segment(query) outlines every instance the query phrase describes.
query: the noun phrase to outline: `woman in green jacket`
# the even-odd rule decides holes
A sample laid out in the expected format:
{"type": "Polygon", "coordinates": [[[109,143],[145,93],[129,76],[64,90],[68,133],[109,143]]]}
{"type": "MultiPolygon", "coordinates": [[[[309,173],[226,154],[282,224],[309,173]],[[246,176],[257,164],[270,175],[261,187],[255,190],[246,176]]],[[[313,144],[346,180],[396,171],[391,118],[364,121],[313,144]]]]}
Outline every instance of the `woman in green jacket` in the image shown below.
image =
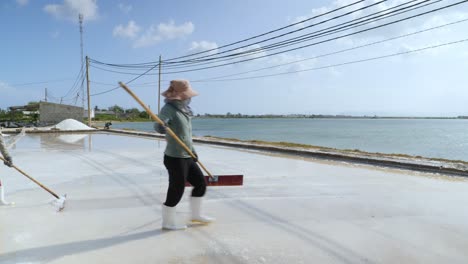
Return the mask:
{"type": "Polygon", "coordinates": [[[162,108],[158,116],[166,125],[155,124],[155,129],[160,133],[165,133],[168,126],[190,150],[196,157],[194,160],[180,145],[174,138],[166,133],[166,140],[167,144],[164,154],[164,163],[169,175],[169,184],[165,203],[162,206],[162,228],[174,230],[181,229],[185,229],[187,225],[177,223],[176,218],[176,206],[182,198],[185,187],[186,180],[194,187],[191,194],[190,204],[191,210],[191,220],[196,222],[207,223],[211,222],[215,219],[201,215],[201,206],[202,198],[205,194],[207,185],[204,176],[197,163],[198,156],[194,148],[192,140],[192,130],[191,117],[193,113],[189,105],[192,97],[199,95],[191,87],[189,82],[185,80],[172,80],[168,89],[161,94],[165,97],[165,104],[162,108]]]}

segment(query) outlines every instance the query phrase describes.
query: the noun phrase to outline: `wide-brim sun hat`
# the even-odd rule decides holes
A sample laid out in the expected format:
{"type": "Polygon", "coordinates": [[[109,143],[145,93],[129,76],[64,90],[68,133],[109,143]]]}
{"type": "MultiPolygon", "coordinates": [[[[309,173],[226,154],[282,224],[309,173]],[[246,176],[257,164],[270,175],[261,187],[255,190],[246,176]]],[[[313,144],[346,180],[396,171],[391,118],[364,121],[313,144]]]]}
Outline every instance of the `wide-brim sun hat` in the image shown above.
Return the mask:
{"type": "Polygon", "coordinates": [[[173,100],[185,100],[198,95],[198,92],[194,91],[191,86],[188,80],[172,80],[168,89],[161,94],[168,99],[173,100]]]}

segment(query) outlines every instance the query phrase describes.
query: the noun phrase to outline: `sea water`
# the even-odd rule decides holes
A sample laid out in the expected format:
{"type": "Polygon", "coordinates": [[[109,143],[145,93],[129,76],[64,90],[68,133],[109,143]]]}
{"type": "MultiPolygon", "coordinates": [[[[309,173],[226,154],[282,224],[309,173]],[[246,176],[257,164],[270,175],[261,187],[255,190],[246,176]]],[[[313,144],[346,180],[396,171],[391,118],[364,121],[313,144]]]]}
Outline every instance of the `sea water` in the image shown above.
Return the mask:
{"type": "MultiPolygon", "coordinates": [[[[342,149],[348,149],[391,154],[404,154],[434,158],[439,158],[468,161],[468,119],[369,119],[345,118],[341,119],[335,118],[248,118],[193,118],[193,136],[211,136],[249,140],[258,140],[280,142],[287,142],[342,149]]],[[[119,123],[115,122],[112,128],[126,128],[145,131],[153,131],[153,122],[125,122],[119,123]]]]}

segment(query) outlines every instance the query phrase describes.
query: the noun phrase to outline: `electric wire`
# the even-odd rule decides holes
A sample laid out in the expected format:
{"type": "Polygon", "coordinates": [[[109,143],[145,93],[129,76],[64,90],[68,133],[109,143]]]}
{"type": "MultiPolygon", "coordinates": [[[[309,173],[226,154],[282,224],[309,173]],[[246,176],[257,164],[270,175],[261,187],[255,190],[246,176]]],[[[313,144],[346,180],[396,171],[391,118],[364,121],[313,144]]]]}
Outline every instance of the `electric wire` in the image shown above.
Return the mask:
{"type": "MultiPolygon", "coordinates": [[[[375,3],[349,12],[326,20],[324,20],[314,24],[276,36],[239,47],[232,49],[204,56],[189,60],[174,62],[168,62],[172,64],[189,63],[195,63],[201,61],[206,61],[218,59],[228,57],[235,56],[243,54],[250,55],[254,52],[259,51],[263,51],[268,50],[268,46],[264,46],[260,48],[256,48],[245,51],[240,52],[226,55],[214,58],[208,58],[217,55],[241,49],[279,38],[283,37],[287,35],[299,32],[309,28],[314,27],[327,22],[349,15],[380,4],[386,1],[380,1],[375,3]]],[[[317,31],[315,32],[319,32],[337,27],[338,26],[347,24],[355,20],[363,19],[359,18],[336,25],[317,31]]],[[[381,10],[370,15],[374,15],[380,13],[387,10],[381,10]]],[[[413,2],[416,0],[411,0],[413,1],[406,2],[398,6],[404,5],[411,2],[413,2]]],[[[283,41],[269,45],[280,45],[283,41]]],[[[306,35],[301,35],[301,36],[293,38],[291,39],[300,38],[306,35]]],[[[417,5],[424,2],[432,0],[426,0],[415,5],[417,5]]],[[[387,9],[388,10],[395,8],[397,6],[387,9]]],[[[289,40],[284,40],[289,42],[289,40]]]]}
{"type": "MultiPolygon", "coordinates": [[[[332,18],[306,27],[302,29],[292,31],[279,36],[274,37],[266,40],[260,41],[262,42],[273,39],[295,32],[320,24],[324,23],[331,20],[351,14],[358,11],[361,11],[372,6],[379,4],[386,1],[380,1],[371,5],[366,6],[349,12],[332,18]]],[[[412,0],[389,8],[366,16],[349,21],[345,23],[339,24],[316,32],[324,31],[324,30],[332,28],[351,23],[352,21],[361,20],[366,17],[367,17],[381,13],[416,1],[418,0],[412,0]]],[[[256,49],[233,54],[227,55],[220,58],[211,58],[203,60],[217,60],[221,59],[225,57],[232,57],[227,60],[237,59],[231,56],[242,55],[237,57],[251,56],[251,53],[259,50],[260,49],[256,49]]],[[[105,71],[116,73],[132,75],[139,75],[136,73],[124,72],[105,69],[92,65],[92,67],[105,71]]],[[[188,66],[174,65],[166,66],[164,68],[185,68],[188,66]]],[[[426,2],[431,0],[425,0],[425,1],[417,3],[411,6],[405,7],[395,11],[400,11],[407,8],[426,2]]],[[[112,65],[110,64],[96,61],[97,60],[92,60],[92,61],[101,65],[112,65]]],[[[282,43],[280,42],[271,44],[273,48],[280,48],[278,47],[274,47],[282,43]]],[[[241,48],[251,45],[259,43],[259,42],[240,47],[241,48]]],[[[290,41],[291,40],[285,40],[281,42],[290,41]]],[[[197,65],[202,65],[199,61],[197,65]]],[[[209,63],[202,63],[205,64],[210,64],[215,62],[209,63]]],[[[263,52],[264,48],[259,51],[263,52]]],[[[155,74],[147,74],[150,75],[157,75],[155,74]]],[[[332,34],[328,32],[324,33],[332,34]]],[[[303,36],[299,36],[298,39],[303,36]]],[[[173,73],[172,71],[167,73],[173,73]]],[[[383,15],[388,15],[388,13],[383,15]]],[[[238,47],[236,50],[240,49],[238,47]]],[[[112,64],[114,66],[117,64],[112,64]]],[[[371,18],[374,19],[375,17],[371,18]]],[[[225,66],[224,65],[219,66],[225,66]]]]}
{"type": "MultiPolygon", "coordinates": [[[[128,84],[138,79],[147,74],[148,74],[148,72],[152,70],[156,67],[160,65],[158,64],[156,65],[155,65],[151,68],[141,74],[126,82],[125,84],[128,84]]],[[[90,95],[91,96],[95,96],[105,94],[111,92],[120,88],[120,86],[115,86],[117,87],[101,92],[90,95]]]]}
{"type": "Polygon", "coordinates": [[[168,59],[164,61],[170,61],[183,58],[197,55],[210,52],[212,51],[231,46],[244,42],[260,37],[276,32],[280,31],[287,28],[295,26],[314,19],[325,15],[333,13],[351,6],[355,5],[359,3],[364,2],[364,0],[360,0],[337,8],[329,11],[303,20],[271,31],[264,33],[235,42],[229,44],[223,45],[214,49],[211,49],[195,53],[177,57],[168,59]]]}
{"type": "Polygon", "coordinates": [[[83,67],[80,67],[80,70],[75,80],[75,81],[70,89],[61,97],[63,98],[67,98],[69,94],[73,93],[75,90],[79,88],[78,86],[77,88],[78,82],[79,84],[80,79],[84,77],[83,75],[83,71],[84,71],[83,67]]]}
{"type": "Polygon", "coordinates": [[[206,78],[198,81],[206,81],[219,79],[229,77],[247,74],[264,70],[276,68],[297,63],[316,59],[338,54],[350,51],[383,43],[395,40],[412,36],[423,33],[457,24],[467,22],[468,18],[444,24],[405,34],[377,41],[353,47],[332,52],[319,55],[286,63],[279,64],[271,66],[232,74],[214,77],[206,78]]]}
{"type": "MultiPolygon", "coordinates": [[[[90,67],[91,67],[104,71],[115,73],[130,75],[138,75],[141,73],[137,73],[127,72],[117,71],[106,69],[96,66],[91,63],[90,62],[90,67]]],[[[149,74],[146,75],[156,75],[158,74],[151,73],[149,74]]],[[[149,69],[153,69],[155,67],[154,65],[149,69]]],[[[158,66],[157,64],[156,66],[158,66]]]]}
{"type": "MultiPolygon", "coordinates": [[[[385,55],[347,62],[336,64],[324,66],[305,69],[301,70],[285,72],[274,74],[263,75],[250,77],[226,79],[210,80],[210,82],[234,81],[244,80],[248,80],[262,78],[277,76],[292,74],[302,72],[318,70],[336,67],[354,64],[371,61],[392,57],[412,53],[418,52],[431,49],[438,48],[451,45],[463,43],[468,41],[468,38],[459,40],[445,43],[412,50],[385,55]]],[[[202,80],[195,80],[191,82],[207,82],[202,80]]]]}
{"type": "MultiPolygon", "coordinates": [[[[165,74],[186,72],[199,70],[206,69],[228,65],[236,64],[242,62],[271,56],[304,48],[338,39],[361,33],[365,32],[386,26],[395,24],[404,21],[425,15],[438,11],[452,7],[463,3],[468,2],[468,0],[464,0],[427,11],[414,15],[403,18],[379,25],[351,33],[332,38],[325,40],[282,51],[262,56],[220,65],[189,70],[185,71],[169,72],[163,73],[165,74]]],[[[337,65],[346,65],[352,63],[374,60],[378,58],[384,58],[390,56],[396,56],[396,55],[409,53],[431,48],[434,48],[434,46],[412,51],[400,53],[362,60],[355,62],[349,62],[337,65]]],[[[131,80],[127,82],[127,84],[147,74],[151,70],[155,68],[159,64],[156,64],[146,71],[131,80]]],[[[103,94],[110,92],[119,88],[119,86],[115,87],[115,88],[91,95],[92,96],[103,94]]],[[[245,79],[252,78],[251,76],[247,78],[227,79],[220,79],[214,81],[225,81],[245,79]]],[[[263,75],[254,78],[261,78],[276,75],[263,75]]],[[[325,66],[328,67],[335,67],[333,66],[325,66]]],[[[291,74],[289,73],[281,73],[284,74],[291,74]]],[[[204,80],[199,80],[200,83],[204,80]]],[[[450,45],[450,43],[446,44],[445,45],[450,45]]],[[[441,46],[440,44],[435,47],[441,46]]],[[[312,68],[307,70],[313,70],[312,68]]]]}
{"type": "MultiPolygon", "coordinates": [[[[365,9],[382,3],[386,1],[386,0],[375,3],[349,12],[320,22],[315,24],[310,25],[301,29],[296,30],[288,32],[279,36],[274,37],[269,39],[254,43],[234,49],[233,50],[237,50],[248,46],[253,45],[270,40],[305,29],[314,26],[324,23],[328,21],[342,17],[365,9]]],[[[377,14],[406,5],[413,2],[418,0],[412,0],[389,8],[366,16],[349,21],[345,23],[340,24],[318,31],[318,32],[322,31],[350,23],[357,20],[361,20],[366,17],[372,16],[377,14]]],[[[250,56],[254,52],[263,52],[267,49],[264,46],[260,49],[256,49],[228,55],[222,57],[206,59],[202,61],[209,60],[218,60],[224,57],[230,57],[240,55],[246,56],[250,56]]],[[[291,43],[291,39],[269,45],[274,49],[281,48],[278,45],[291,43]]],[[[94,65],[93,67],[103,70],[116,73],[135,75],[139,74],[133,73],[125,72],[103,69],[94,65]]],[[[397,12],[429,1],[431,0],[427,0],[420,2],[391,12],[397,12]]],[[[122,65],[111,64],[100,62],[94,60],[92,61],[104,65],[110,65],[115,66],[122,67],[122,65]]],[[[294,39],[301,38],[301,40],[305,40],[302,35],[294,39]]],[[[347,26],[352,26],[358,24],[356,23],[347,26]]],[[[224,53],[232,50],[228,50],[220,53],[224,53]]],[[[165,68],[171,68],[171,66],[165,66],[165,68]]],[[[229,60],[236,59],[234,58],[229,58],[229,60]]],[[[387,16],[392,13],[386,13],[387,16]]],[[[375,19],[377,17],[372,17],[371,19],[375,19]]],[[[370,19],[366,19],[364,22],[370,20],[370,19]]],[[[330,34],[333,32],[324,32],[330,34]]],[[[188,63],[194,63],[192,60],[188,63]]],[[[340,29],[344,30],[342,26],[340,29]]],[[[157,75],[155,74],[148,74],[151,75],[157,75]]],[[[178,67],[179,65],[172,67],[178,67]]],[[[317,37],[318,35],[312,36],[317,37]]],[[[361,23],[364,21],[359,21],[361,23]]],[[[207,55],[203,57],[208,57],[207,55]]],[[[201,64],[197,61],[199,65],[201,64]]],[[[177,63],[176,61],[172,63],[177,63]]],[[[137,65],[142,65],[141,63],[137,65]]],[[[145,63],[143,64],[150,65],[145,63]]]]}
{"type": "MultiPolygon", "coordinates": [[[[90,81],[90,83],[97,84],[97,85],[110,86],[115,86],[115,84],[102,82],[92,81],[90,81]]],[[[143,83],[133,84],[136,86],[151,86],[159,83],[157,82],[146,82],[148,83],[143,83]]],[[[168,82],[168,80],[160,80],[163,82],[168,82]]]]}
{"type": "Polygon", "coordinates": [[[155,63],[140,63],[139,65],[129,64],[114,64],[102,62],[94,59],[90,58],[90,62],[108,67],[115,68],[125,68],[131,70],[137,70],[146,69],[151,67],[154,66],[155,63]]]}
{"type": "Polygon", "coordinates": [[[248,61],[256,60],[262,58],[268,57],[284,53],[301,49],[317,45],[335,40],[362,33],[379,28],[385,27],[391,25],[404,21],[425,15],[435,12],[458,5],[463,3],[468,2],[468,0],[464,0],[453,4],[448,5],[427,11],[414,15],[396,20],[372,27],[339,36],[320,41],[305,45],[265,55],[247,59],[242,60],[234,62],[221,64],[213,66],[202,67],[189,70],[176,71],[168,72],[164,72],[161,74],[172,74],[188,72],[196,71],[215,68],[230,65],[232,65],[248,61]]]}
{"type": "MultiPolygon", "coordinates": [[[[405,7],[376,17],[372,17],[362,21],[358,21],[364,18],[378,14],[395,8],[410,2],[408,2],[383,10],[336,25],[310,33],[264,46],[260,48],[253,49],[242,53],[232,54],[215,58],[193,61],[186,64],[196,64],[198,65],[214,63],[214,61],[233,56],[240,55],[240,56],[235,57],[222,60],[225,61],[240,58],[238,57],[252,56],[252,55],[293,45],[314,39],[330,35],[351,29],[375,22],[379,20],[387,18],[430,5],[442,1],[441,0],[398,13],[394,13],[422,4],[431,0],[427,0],[414,4],[415,5],[405,7]],[[207,63],[199,63],[204,61],[213,61],[207,63]],[[359,22],[351,23],[355,21],[359,22]]],[[[174,68],[178,66],[165,66],[165,68],[174,68]]],[[[179,68],[187,67],[186,65],[179,68]]]]}
{"type": "MultiPolygon", "coordinates": [[[[197,54],[201,54],[222,48],[230,46],[250,40],[282,30],[286,28],[294,26],[316,18],[332,13],[351,6],[365,1],[366,0],[361,0],[335,9],[312,17],[271,31],[236,42],[224,45],[215,49],[207,50],[187,55],[175,58],[164,60],[167,62],[175,59],[180,58],[197,55],[197,54]]],[[[122,68],[129,67],[127,68],[134,67],[151,67],[155,64],[160,62],[150,62],[134,64],[116,64],[106,63],[91,59],[92,62],[103,65],[114,67],[124,67],[122,68]]],[[[379,4],[389,0],[383,0],[368,6],[346,13],[345,16],[365,9],[379,4]]],[[[344,16],[344,15],[341,15],[330,19],[325,22],[344,16]]],[[[409,2],[417,1],[418,0],[413,0],[409,2]]],[[[293,32],[298,31],[297,29],[293,32]]],[[[302,28],[298,30],[303,30],[302,28]]],[[[254,44],[250,44],[249,46],[254,44]]]]}
{"type": "Polygon", "coordinates": [[[59,79],[53,80],[42,81],[34,82],[22,83],[10,84],[10,86],[15,87],[24,86],[40,84],[48,84],[53,83],[66,81],[73,80],[73,78],[67,78],[63,79],[59,79]]]}

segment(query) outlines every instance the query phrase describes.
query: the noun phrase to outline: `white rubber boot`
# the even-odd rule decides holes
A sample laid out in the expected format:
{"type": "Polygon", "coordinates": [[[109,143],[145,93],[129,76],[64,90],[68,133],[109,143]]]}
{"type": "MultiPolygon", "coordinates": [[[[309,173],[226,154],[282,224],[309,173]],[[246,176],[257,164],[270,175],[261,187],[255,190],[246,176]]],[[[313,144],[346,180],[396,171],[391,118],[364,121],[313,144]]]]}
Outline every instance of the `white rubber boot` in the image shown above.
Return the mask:
{"type": "Polygon", "coordinates": [[[180,230],[185,229],[188,227],[185,225],[176,223],[176,207],[170,207],[163,205],[162,206],[162,229],[175,230],[180,230]]]}
{"type": "Polygon", "coordinates": [[[6,202],[4,198],[4,193],[3,186],[0,180],[0,206],[3,205],[12,205],[13,203],[6,202]]]}
{"type": "Polygon", "coordinates": [[[215,219],[211,217],[201,215],[201,209],[202,197],[191,197],[190,206],[191,204],[191,220],[195,222],[198,222],[207,224],[212,222],[216,220],[215,219]]]}

